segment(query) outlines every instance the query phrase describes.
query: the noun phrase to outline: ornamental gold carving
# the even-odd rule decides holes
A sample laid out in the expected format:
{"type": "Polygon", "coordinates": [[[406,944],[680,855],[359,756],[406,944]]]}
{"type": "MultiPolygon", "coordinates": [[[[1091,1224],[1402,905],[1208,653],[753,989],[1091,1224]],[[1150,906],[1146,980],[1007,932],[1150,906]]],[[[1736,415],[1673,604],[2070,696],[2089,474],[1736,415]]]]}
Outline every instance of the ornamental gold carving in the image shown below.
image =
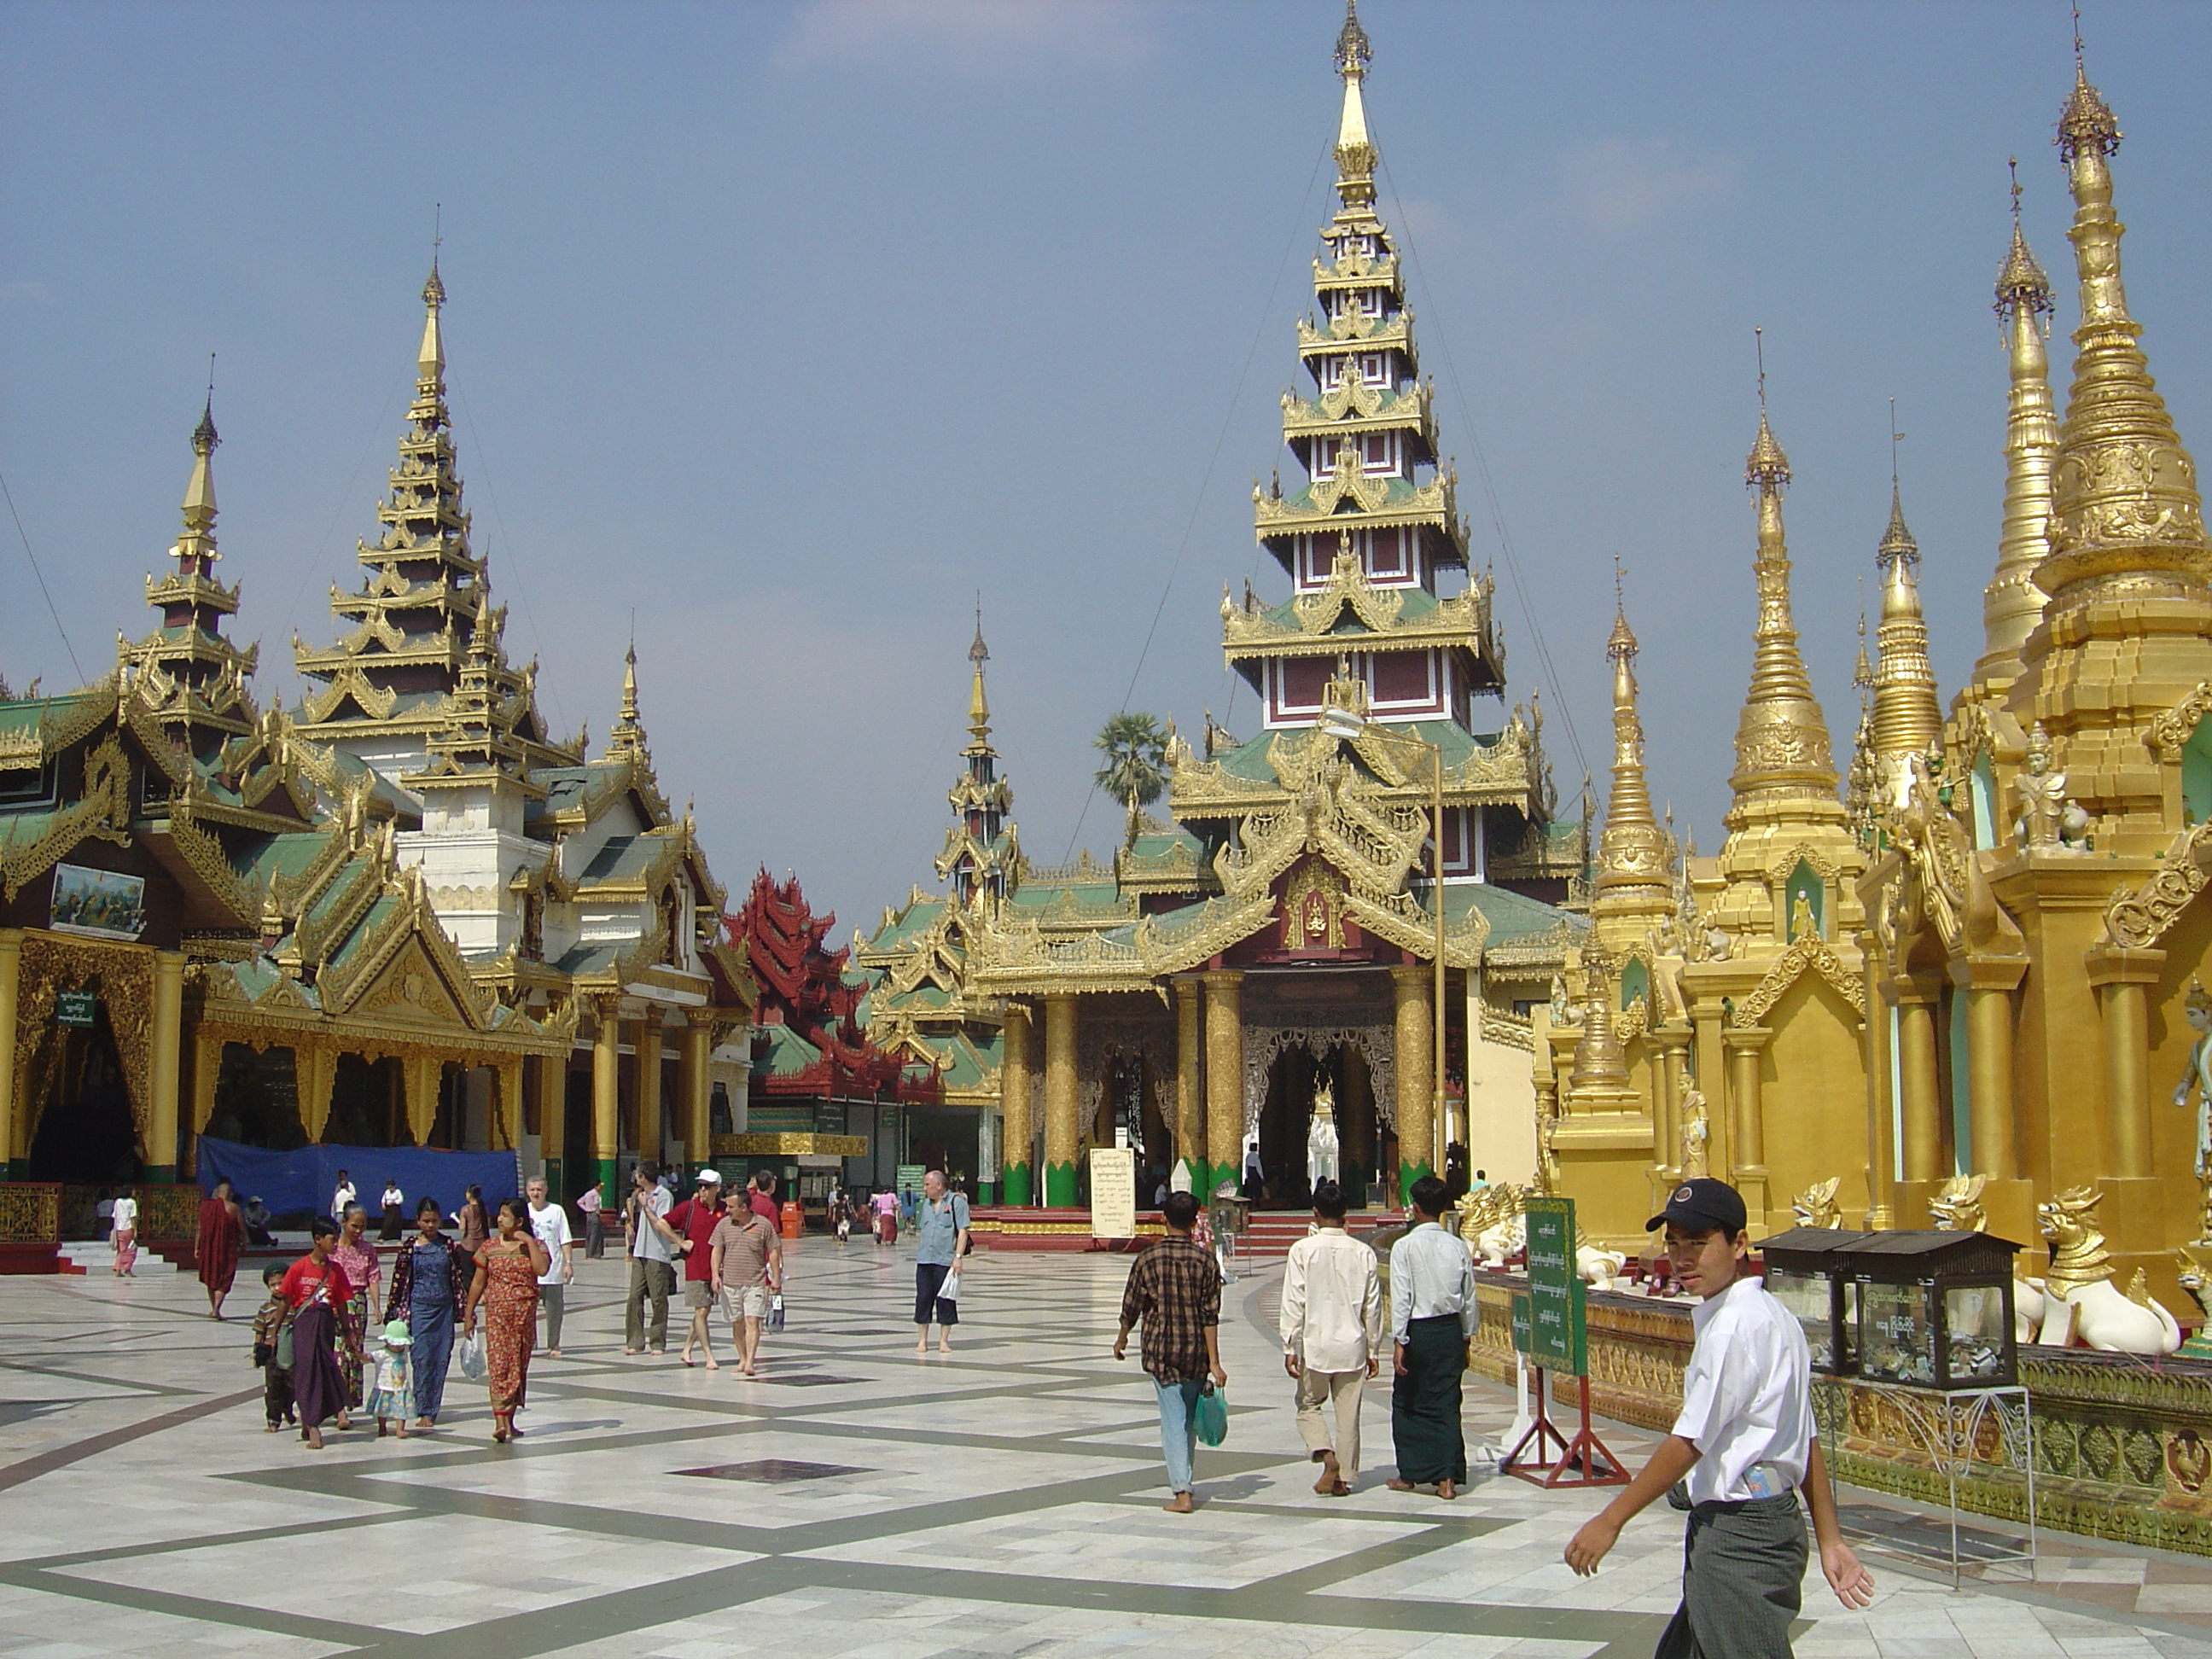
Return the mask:
{"type": "Polygon", "coordinates": [[[2160,868],[2138,888],[2121,892],[2110,902],[2105,914],[2105,932],[2112,942],[2126,948],[2144,948],[2154,944],[2207,883],[2207,864],[2212,864],[2212,821],[2180,832],[2167,846],[2160,868]]]}
{"type": "Polygon", "coordinates": [[[1729,1024],[1744,1028],[1759,1024],[1800,975],[1810,969],[1841,994],[1863,1019],[1865,1014],[1864,988],[1860,979],[1850,973],[1834,947],[1813,933],[1796,939],[1748,995],[1735,1004],[1729,1024]]]}

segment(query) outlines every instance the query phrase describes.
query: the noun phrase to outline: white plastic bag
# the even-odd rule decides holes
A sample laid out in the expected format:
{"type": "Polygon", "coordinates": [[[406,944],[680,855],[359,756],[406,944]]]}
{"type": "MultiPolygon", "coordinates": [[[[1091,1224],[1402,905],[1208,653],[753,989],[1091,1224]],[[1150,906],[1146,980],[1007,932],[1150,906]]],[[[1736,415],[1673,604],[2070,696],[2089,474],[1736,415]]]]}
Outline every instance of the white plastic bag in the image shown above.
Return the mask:
{"type": "Polygon", "coordinates": [[[480,1327],[459,1343],[454,1358],[464,1377],[472,1382],[483,1380],[488,1368],[483,1330],[480,1327]]]}

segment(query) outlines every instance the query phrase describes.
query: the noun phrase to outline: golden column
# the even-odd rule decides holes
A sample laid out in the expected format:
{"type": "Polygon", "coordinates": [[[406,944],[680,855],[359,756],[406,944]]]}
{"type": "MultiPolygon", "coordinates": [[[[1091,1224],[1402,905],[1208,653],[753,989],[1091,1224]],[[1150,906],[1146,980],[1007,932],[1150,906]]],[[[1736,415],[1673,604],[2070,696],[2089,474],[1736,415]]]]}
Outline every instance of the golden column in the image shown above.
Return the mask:
{"type": "Polygon", "coordinates": [[[1655,1186],[1671,1188],[1679,1178],[1679,1110],[1687,1072],[1691,1033],[1687,1028],[1668,1027],[1650,1034],[1658,1049],[1660,1068],[1654,1115],[1655,1143],[1655,1186]]]}
{"type": "Polygon", "coordinates": [[[659,1160],[663,1152],[662,1093],[662,1038],[659,1008],[648,1004],[645,1016],[635,1023],[632,1038],[636,1082],[632,1140],[639,1157],[659,1160]]]}
{"type": "Polygon", "coordinates": [[[2090,984],[2098,990],[2102,1006],[2103,1066],[2107,1097],[2110,1176],[2124,1179],[2149,1178],[2154,1173],[2147,1065],[2148,1045],[2146,987],[2156,982],[2167,955],[2163,950],[2104,945],[2086,954],[2090,984]]]}
{"type": "Polygon", "coordinates": [[[17,1130],[17,1103],[15,1097],[18,1001],[23,933],[20,928],[0,928],[0,1037],[6,1039],[0,1049],[0,1178],[13,1176],[17,1130]]]}
{"type": "Polygon", "coordinates": [[[1889,1105],[1888,1080],[1893,1077],[1890,1025],[1881,989],[1881,961],[1875,936],[1869,931],[1856,938],[1862,955],[1864,1006],[1870,1012],[1864,1023],[1863,1060],[1866,1074],[1866,1106],[1869,1130],[1869,1204],[1865,1224],[1869,1231],[1888,1230],[1895,1225],[1896,1149],[1893,1117],[1889,1105]]]}
{"type": "Polygon", "coordinates": [[[1078,1200],[1077,1154],[1079,1144],[1078,999],[1073,993],[1052,993],[1045,999],[1044,1203],[1050,1207],[1073,1207],[1078,1200]]]}
{"type": "Polygon", "coordinates": [[[681,1056],[681,1070],[685,1152],[694,1171],[712,1163],[710,1056],[713,1049],[714,1017],[711,1009],[687,1009],[681,1056]]]}
{"type": "Polygon", "coordinates": [[[1409,1196],[1413,1183],[1423,1176],[1437,1173],[1432,1166],[1434,1126],[1431,1041],[1431,968],[1405,964],[1391,969],[1395,1012],[1396,1124],[1401,1201],[1409,1196]]]}
{"type": "MultiPolygon", "coordinates": [[[[1894,981],[1897,1019],[1897,1055],[1904,1176],[1906,1184],[1936,1182],[1943,1177],[1942,1103],[1935,1014],[1940,996],[1940,984],[1930,978],[1899,975],[1894,981]]],[[[1899,1210],[1911,1210],[1919,1195],[1900,1196],[1899,1210]]]]}
{"type": "Polygon", "coordinates": [[[1762,1226],[1769,1206],[1768,1171],[1765,1162],[1761,1063],[1763,1048],[1772,1035],[1772,1029],[1760,1026],[1734,1026],[1723,1034],[1730,1065],[1734,1153],[1732,1181],[1742,1194],[1753,1226],[1762,1226]]]}
{"type": "Polygon", "coordinates": [[[1245,1117],[1243,1096],[1244,1066],[1241,1012],[1241,970],[1212,970],[1200,976],[1205,988],[1206,1176],[1203,1194],[1209,1194],[1222,1182],[1240,1179],[1245,1117]]]}
{"type": "Polygon", "coordinates": [[[620,1139],[619,1086],[620,999],[617,994],[594,997],[596,1025],[593,1046],[592,1137],[592,1156],[595,1165],[594,1179],[602,1184],[604,1202],[618,1208],[623,1199],[616,1186],[620,1139]]]}
{"type": "Polygon", "coordinates": [[[535,1063],[536,1114],[541,1154],[550,1197],[556,1203],[565,1200],[565,1139],[567,1106],[567,1054],[538,1056],[535,1063]]]}
{"type": "Polygon", "coordinates": [[[1176,1065],[1177,1111],[1175,1133],[1176,1155],[1189,1168],[1194,1193],[1202,1196],[1212,1190],[1206,1136],[1206,1112],[1201,1093],[1201,985],[1197,980],[1185,976],[1174,981],[1176,1002],[1176,1065]]]}
{"type": "MultiPolygon", "coordinates": [[[[182,1054],[183,982],[185,957],[181,951],[156,951],[153,1013],[151,1093],[145,1178],[153,1182],[171,1183],[175,1181],[179,1125],[178,1121],[182,1054]]],[[[9,1006],[0,1029],[12,1028],[13,1009],[9,1006]]]]}
{"type": "Polygon", "coordinates": [[[1974,959],[1954,964],[1954,975],[1968,1000],[1967,1024],[1972,1156],[1968,1169],[1990,1175],[1993,1182],[2015,1180],[2021,1171],[2014,1129],[2013,992],[2027,972],[2027,959],[2020,957],[1974,959]]]}
{"type": "Polygon", "coordinates": [[[1036,1200],[1034,1159],[1035,1127],[1032,1113],[1031,1019],[1028,1004],[1011,1000],[1005,1006],[1002,1032],[1001,1086],[1001,1193],[1005,1204],[1026,1207],[1036,1200]]]}

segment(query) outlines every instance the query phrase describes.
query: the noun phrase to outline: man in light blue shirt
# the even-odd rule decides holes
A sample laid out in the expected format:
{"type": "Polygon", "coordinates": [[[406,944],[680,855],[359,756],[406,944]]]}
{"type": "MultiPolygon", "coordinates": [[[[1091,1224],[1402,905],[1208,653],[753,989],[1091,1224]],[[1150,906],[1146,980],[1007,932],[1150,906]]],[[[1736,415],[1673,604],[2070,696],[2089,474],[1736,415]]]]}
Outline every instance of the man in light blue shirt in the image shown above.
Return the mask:
{"type": "Polygon", "coordinates": [[[950,1354],[950,1328],[957,1323],[958,1262],[969,1249],[969,1210],[964,1195],[949,1191],[944,1173],[933,1168],[925,1176],[923,1196],[915,1207],[917,1234],[915,1319],[917,1328],[917,1355],[927,1353],[929,1326],[934,1320],[939,1328],[939,1353],[950,1354]]]}

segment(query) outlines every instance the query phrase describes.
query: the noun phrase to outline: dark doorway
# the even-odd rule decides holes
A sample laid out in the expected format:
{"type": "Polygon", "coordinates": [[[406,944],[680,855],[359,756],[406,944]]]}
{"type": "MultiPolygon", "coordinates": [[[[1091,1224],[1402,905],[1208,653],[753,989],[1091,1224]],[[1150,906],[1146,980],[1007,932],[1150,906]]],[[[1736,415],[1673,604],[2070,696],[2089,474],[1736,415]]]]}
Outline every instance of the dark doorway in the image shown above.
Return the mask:
{"type": "Polygon", "coordinates": [[[62,1046],[53,1087],[29,1151],[29,1178],[33,1181],[94,1183],[135,1181],[139,1170],[136,1128],[118,1049],[102,1006],[93,1030],[57,1032],[56,1039],[62,1046]]]}

